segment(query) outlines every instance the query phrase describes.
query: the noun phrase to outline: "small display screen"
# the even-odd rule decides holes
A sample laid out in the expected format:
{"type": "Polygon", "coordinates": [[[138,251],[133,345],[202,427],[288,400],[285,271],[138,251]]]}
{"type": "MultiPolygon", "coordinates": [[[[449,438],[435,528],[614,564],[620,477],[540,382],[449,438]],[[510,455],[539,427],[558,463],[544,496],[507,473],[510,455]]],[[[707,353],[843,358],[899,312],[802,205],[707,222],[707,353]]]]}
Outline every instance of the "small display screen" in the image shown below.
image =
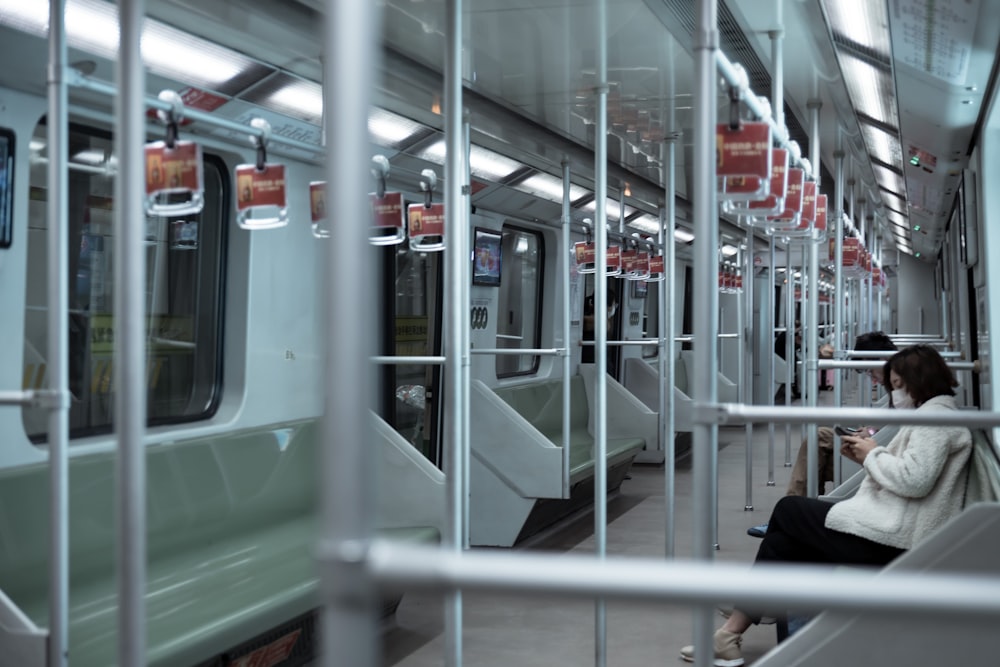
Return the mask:
{"type": "Polygon", "coordinates": [[[476,227],[475,232],[472,262],[473,262],[473,284],[499,286],[501,281],[502,237],[501,233],[476,227]]]}
{"type": "Polygon", "coordinates": [[[5,248],[11,246],[13,222],[13,199],[14,193],[13,189],[14,167],[14,136],[11,131],[0,128],[0,247],[5,248]]]}
{"type": "Polygon", "coordinates": [[[648,291],[648,284],[646,280],[638,280],[636,281],[632,281],[632,294],[633,298],[644,299],[647,297],[648,291]]]}

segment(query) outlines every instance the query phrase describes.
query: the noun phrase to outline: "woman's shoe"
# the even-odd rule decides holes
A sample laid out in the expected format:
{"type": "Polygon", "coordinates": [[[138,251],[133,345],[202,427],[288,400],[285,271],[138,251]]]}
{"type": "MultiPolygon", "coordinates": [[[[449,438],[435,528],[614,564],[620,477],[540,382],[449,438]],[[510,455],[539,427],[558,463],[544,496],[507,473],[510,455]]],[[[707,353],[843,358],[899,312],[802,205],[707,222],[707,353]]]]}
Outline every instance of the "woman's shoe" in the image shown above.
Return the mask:
{"type": "MultiPolygon", "coordinates": [[[[714,655],[713,666],[718,667],[740,667],[744,665],[744,661],[741,651],[742,634],[727,632],[721,628],[714,633],[714,655]]],[[[694,662],[694,646],[684,646],[681,651],[681,658],[688,662],[694,662]]]]}
{"type": "Polygon", "coordinates": [[[747,534],[752,537],[764,538],[767,532],[768,527],[768,523],[767,522],[747,529],[747,534]]]}

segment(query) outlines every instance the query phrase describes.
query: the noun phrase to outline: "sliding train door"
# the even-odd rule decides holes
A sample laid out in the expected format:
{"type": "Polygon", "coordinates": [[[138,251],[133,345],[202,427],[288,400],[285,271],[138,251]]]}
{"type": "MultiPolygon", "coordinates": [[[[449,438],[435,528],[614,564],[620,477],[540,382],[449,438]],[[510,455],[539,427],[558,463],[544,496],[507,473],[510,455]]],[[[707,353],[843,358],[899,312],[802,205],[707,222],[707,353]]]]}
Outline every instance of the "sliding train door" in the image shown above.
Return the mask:
{"type": "MultiPolygon", "coordinates": [[[[441,356],[442,283],[443,253],[421,253],[410,250],[407,244],[386,247],[383,261],[382,318],[384,323],[381,354],[388,356],[441,356]]],[[[441,406],[440,401],[441,365],[415,363],[385,366],[381,375],[379,408],[381,416],[431,462],[441,468],[440,427],[441,406]]]]}

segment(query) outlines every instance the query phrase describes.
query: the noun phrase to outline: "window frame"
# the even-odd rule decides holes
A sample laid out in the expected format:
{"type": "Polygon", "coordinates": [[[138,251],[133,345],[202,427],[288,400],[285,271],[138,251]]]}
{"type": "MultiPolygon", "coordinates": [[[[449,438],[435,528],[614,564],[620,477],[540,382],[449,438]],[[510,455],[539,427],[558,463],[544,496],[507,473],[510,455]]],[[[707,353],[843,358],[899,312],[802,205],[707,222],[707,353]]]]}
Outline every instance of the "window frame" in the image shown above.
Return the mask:
{"type": "MultiPolygon", "coordinates": [[[[538,279],[536,287],[536,294],[535,323],[532,343],[527,349],[535,349],[540,348],[542,335],[542,321],[545,313],[543,306],[544,295],[546,255],[545,246],[545,236],[541,231],[524,227],[504,221],[500,229],[502,243],[503,232],[508,230],[533,236],[537,239],[539,260],[537,269],[538,279]]],[[[531,356],[532,360],[530,368],[518,371],[500,372],[495,369],[500,359],[500,354],[496,358],[494,364],[495,375],[498,380],[535,375],[539,372],[541,365],[541,354],[510,355],[516,358],[531,356]]],[[[504,269],[511,266],[512,262],[508,261],[501,261],[501,286],[505,283],[509,284],[509,279],[505,280],[503,273],[504,269]]],[[[500,313],[500,298],[498,295],[496,312],[500,313]]],[[[499,336],[499,324],[495,335],[499,336]]],[[[497,341],[497,347],[501,347],[497,341]]]]}
{"type": "MultiPolygon", "coordinates": [[[[203,162],[205,169],[214,169],[218,174],[219,217],[214,223],[218,228],[218,235],[214,242],[217,246],[214,274],[217,285],[213,295],[215,315],[214,333],[215,339],[213,348],[214,360],[212,367],[214,382],[209,389],[211,396],[203,411],[196,413],[147,417],[146,428],[183,424],[209,420],[215,416],[221,404],[225,385],[224,379],[226,300],[228,271],[229,231],[231,222],[232,192],[231,173],[224,159],[218,154],[203,152],[203,162]]],[[[101,425],[70,428],[69,437],[71,441],[114,433],[114,419],[101,425]]],[[[115,139],[113,132],[77,122],[70,122],[67,135],[77,133],[93,138],[105,140],[114,145],[115,139]]],[[[36,445],[45,445],[49,439],[47,429],[37,433],[27,433],[29,440],[36,445]]],[[[36,127],[46,127],[47,117],[42,117],[36,127]]],[[[69,239],[72,251],[73,237],[69,239]]]]}

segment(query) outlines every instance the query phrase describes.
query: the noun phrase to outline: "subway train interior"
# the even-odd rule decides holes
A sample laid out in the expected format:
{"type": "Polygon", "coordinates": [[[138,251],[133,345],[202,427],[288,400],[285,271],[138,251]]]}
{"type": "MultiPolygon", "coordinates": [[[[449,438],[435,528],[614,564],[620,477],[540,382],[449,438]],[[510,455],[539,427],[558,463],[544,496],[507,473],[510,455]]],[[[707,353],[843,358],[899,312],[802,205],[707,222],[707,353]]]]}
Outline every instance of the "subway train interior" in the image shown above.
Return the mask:
{"type": "Polygon", "coordinates": [[[996,661],[993,630],[1000,619],[1000,434],[990,331],[1000,312],[1000,242],[989,220],[1000,216],[999,12],[987,0],[385,0],[368,3],[312,0],[0,0],[0,666],[337,666],[671,665],[691,643],[697,665],[975,664],[996,661]],[[823,425],[914,424],[971,431],[958,513],[884,567],[752,566],[762,540],[746,530],[765,523],[798,472],[805,495],[836,505],[873,481],[823,425]],[[874,383],[887,355],[851,352],[859,334],[884,331],[899,349],[928,345],[951,368],[960,415],[885,409],[889,385],[874,383]],[[712,657],[714,630],[734,607],[782,610],[746,631],[734,655],[712,657]],[[833,443],[832,480],[819,471],[823,436],[833,443]]]}

